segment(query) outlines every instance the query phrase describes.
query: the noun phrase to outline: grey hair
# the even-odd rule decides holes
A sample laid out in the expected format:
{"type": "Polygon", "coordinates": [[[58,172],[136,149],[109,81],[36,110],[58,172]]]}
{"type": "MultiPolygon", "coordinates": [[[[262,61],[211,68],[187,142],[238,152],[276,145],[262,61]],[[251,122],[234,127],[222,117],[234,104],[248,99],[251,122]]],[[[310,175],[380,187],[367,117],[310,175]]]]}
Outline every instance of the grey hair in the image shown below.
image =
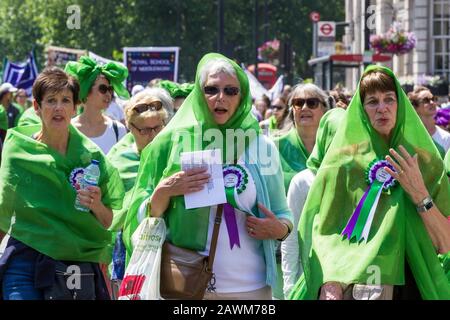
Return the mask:
{"type": "Polygon", "coordinates": [[[224,73],[237,79],[237,75],[235,70],[231,64],[226,60],[221,58],[216,58],[209,61],[204,65],[200,71],[200,84],[201,88],[203,88],[209,75],[216,75],[220,73],[224,73]]]}
{"type": "Polygon", "coordinates": [[[288,105],[292,107],[292,100],[297,97],[303,92],[305,92],[310,93],[310,94],[324,102],[324,106],[326,110],[328,110],[334,107],[334,99],[323,90],[316,85],[311,83],[306,83],[308,84],[299,84],[295,86],[289,96],[288,101],[288,105]]]}
{"type": "MultiPolygon", "coordinates": [[[[170,119],[173,115],[174,111],[173,100],[168,92],[164,89],[157,87],[153,87],[149,88],[146,88],[138,93],[130,99],[126,105],[125,109],[125,113],[127,122],[132,116],[132,108],[136,105],[152,98],[156,98],[161,101],[162,105],[162,113],[164,113],[163,121],[166,125],[170,119]]],[[[142,114],[142,116],[146,116],[147,113],[155,113],[151,111],[147,111],[142,114]]]]}

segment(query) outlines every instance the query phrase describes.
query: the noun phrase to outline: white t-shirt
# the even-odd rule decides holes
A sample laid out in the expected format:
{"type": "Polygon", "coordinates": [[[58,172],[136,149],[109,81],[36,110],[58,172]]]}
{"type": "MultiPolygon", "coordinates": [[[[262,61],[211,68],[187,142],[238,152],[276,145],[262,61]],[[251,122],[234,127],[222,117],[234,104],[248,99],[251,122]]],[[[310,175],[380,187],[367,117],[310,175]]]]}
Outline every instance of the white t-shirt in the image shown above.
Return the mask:
{"type": "MultiPolygon", "coordinates": [[[[224,214],[220,225],[213,270],[215,277],[215,291],[219,293],[244,292],[257,290],[266,286],[266,266],[263,248],[263,242],[250,237],[247,231],[246,224],[247,214],[240,210],[234,209],[236,217],[240,243],[240,248],[235,244],[232,250],[230,247],[229,237],[224,214]]],[[[239,202],[246,207],[253,207],[256,203],[256,187],[253,179],[250,173],[242,162],[237,162],[247,170],[248,178],[247,189],[239,195],[239,202]]],[[[216,214],[217,206],[212,206],[210,212],[208,235],[206,250],[200,254],[208,255],[210,247],[214,224],[214,218],[216,214]]]]}
{"type": "Polygon", "coordinates": [[[113,121],[108,117],[107,124],[107,128],[101,136],[95,137],[89,137],[89,139],[95,143],[101,148],[105,155],[109,152],[109,151],[127,132],[127,131],[124,125],[117,121],[116,122],[118,129],[118,137],[116,140],[116,135],[113,128],[113,121]]]}
{"type": "Polygon", "coordinates": [[[433,134],[432,139],[441,146],[442,146],[445,151],[445,154],[450,148],[450,133],[441,128],[437,126],[436,127],[436,132],[433,134]]]}

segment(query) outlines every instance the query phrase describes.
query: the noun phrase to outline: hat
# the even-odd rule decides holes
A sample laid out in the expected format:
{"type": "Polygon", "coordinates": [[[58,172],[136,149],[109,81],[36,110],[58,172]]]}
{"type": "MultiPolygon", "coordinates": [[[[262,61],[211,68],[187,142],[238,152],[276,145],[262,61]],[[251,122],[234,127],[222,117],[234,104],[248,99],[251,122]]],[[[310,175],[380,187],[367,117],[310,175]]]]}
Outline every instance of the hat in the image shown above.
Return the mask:
{"type": "Polygon", "coordinates": [[[0,86],[0,96],[7,92],[15,92],[19,89],[15,88],[11,83],[9,83],[6,82],[1,85],[0,86]]]}

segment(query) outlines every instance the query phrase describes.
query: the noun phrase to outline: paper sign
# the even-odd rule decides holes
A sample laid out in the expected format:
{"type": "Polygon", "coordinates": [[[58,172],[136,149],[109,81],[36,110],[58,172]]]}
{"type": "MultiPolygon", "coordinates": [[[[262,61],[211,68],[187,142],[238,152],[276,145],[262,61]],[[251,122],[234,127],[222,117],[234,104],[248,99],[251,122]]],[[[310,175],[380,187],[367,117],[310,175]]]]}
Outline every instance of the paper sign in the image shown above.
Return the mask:
{"type": "Polygon", "coordinates": [[[215,149],[211,150],[207,150],[191,152],[181,152],[181,167],[183,171],[190,169],[202,167],[207,167],[207,173],[211,175],[209,182],[204,187],[201,191],[187,194],[184,195],[186,209],[190,209],[211,206],[221,204],[227,202],[226,198],[223,175],[222,168],[222,157],[220,149],[215,149]]]}

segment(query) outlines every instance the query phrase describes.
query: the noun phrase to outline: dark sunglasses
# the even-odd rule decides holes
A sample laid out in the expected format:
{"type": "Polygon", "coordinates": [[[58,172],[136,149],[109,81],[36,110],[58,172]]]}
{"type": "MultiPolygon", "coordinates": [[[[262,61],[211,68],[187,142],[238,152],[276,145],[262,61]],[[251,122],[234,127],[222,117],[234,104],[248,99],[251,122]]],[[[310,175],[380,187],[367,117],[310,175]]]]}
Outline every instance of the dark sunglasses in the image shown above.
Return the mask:
{"type": "Polygon", "coordinates": [[[138,128],[137,126],[132,123],[130,123],[131,126],[137,130],[142,135],[147,135],[153,132],[156,133],[158,133],[163,127],[163,125],[159,125],[154,127],[138,128]]]}
{"type": "Polygon", "coordinates": [[[286,108],[284,107],[286,106],[276,105],[272,105],[268,108],[273,109],[280,111],[286,108]]]}
{"type": "Polygon", "coordinates": [[[104,84],[100,84],[98,87],[98,91],[103,94],[107,94],[105,93],[110,92],[111,94],[115,91],[114,90],[112,86],[108,86],[104,84]]]}
{"type": "Polygon", "coordinates": [[[315,109],[320,105],[321,101],[320,99],[316,98],[309,98],[307,99],[297,98],[292,100],[292,106],[295,108],[302,108],[305,104],[306,102],[306,106],[311,109],[315,109]]]}
{"type": "Polygon", "coordinates": [[[429,98],[431,97],[427,97],[423,99],[421,99],[420,98],[419,103],[428,104],[433,102],[437,102],[438,101],[437,97],[433,96],[434,97],[429,98]]]}
{"type": "MultiPolygon", "coordinates": [[[[239,89],[238,87],[226,87],[222,89],[225,95],[230,96],[234,96],[238,95],[240,90],[239,89]]],[[[205,86],[204,89],[204,93],[208,95],[215,95],[219,93],[221,89],[215,86],[205,86]]]]}
{"type": "Polygon", "coordinates": [[[159,101],[154,101],[148,104],[138,104],[132,109],[138,113],[142,113],[148,110],[153,111],[157,111],[161,109],[162,107],[162,103],[159,101]]]}

